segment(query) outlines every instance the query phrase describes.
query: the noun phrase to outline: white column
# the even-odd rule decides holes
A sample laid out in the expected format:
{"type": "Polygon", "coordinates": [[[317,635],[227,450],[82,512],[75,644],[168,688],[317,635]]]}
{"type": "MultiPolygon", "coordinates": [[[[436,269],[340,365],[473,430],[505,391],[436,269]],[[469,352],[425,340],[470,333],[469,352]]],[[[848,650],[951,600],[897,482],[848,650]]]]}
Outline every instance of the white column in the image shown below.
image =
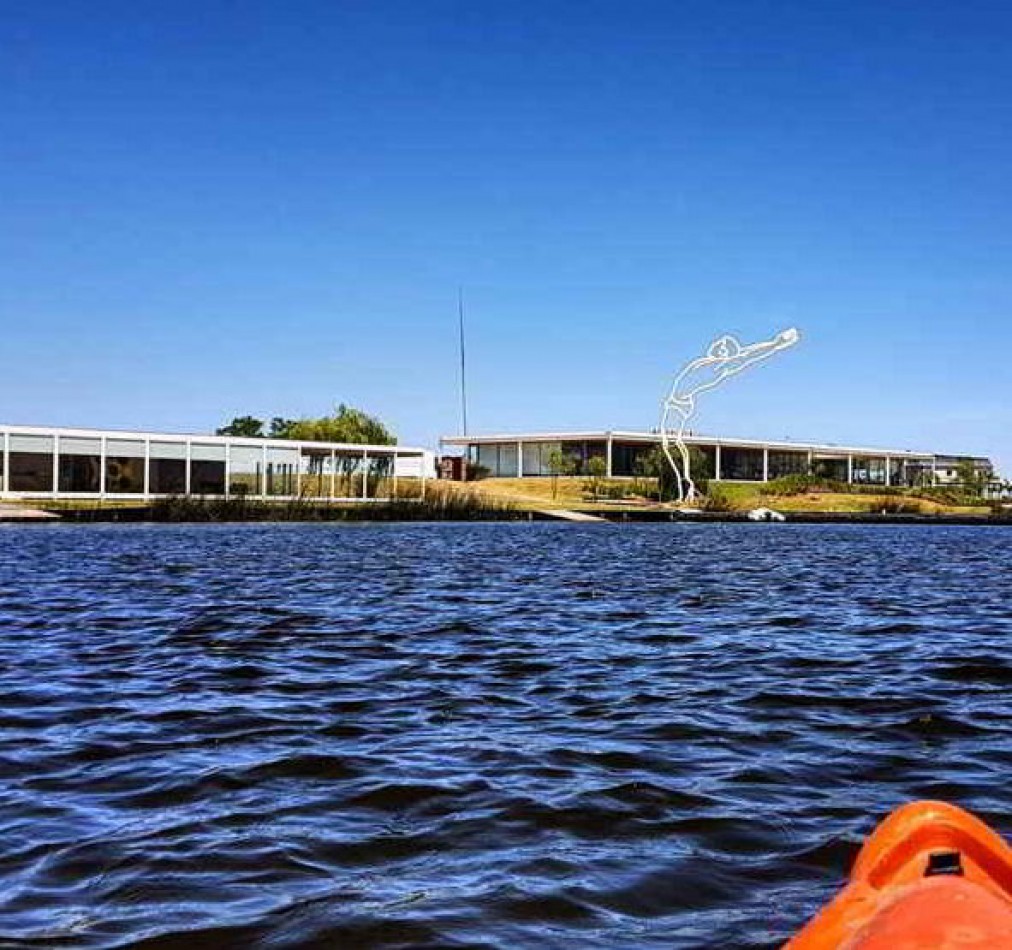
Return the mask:
{"type": "Polygon", "coordinates": [[[336,450],[332,449],[331,454],[330,493],[329,491],[330,501],[333,501],[336,495],[336,469],[337,461],[336,450]]]}
{"type": "Polygon", "coordinates": [[[226,442],[224,448],[225,453],[224,472],[224,494],[227,499],[230,495],[231,458],[230,443],[226,442]]]}
{"type": "Polygon", "coordinates": [[[892,483],[891,470],[891,464],[892,460],[890,456],[887,455],[885,465],[886,465],[885,474],[885,485],[890,488],[892,483]]]}
{"type": "Polygon", "coordinates": [[[100,468],[99,491],[100,497],[104,498],[106,494],[107,472],[107,439],[104,435],[100,437],[100,468]]]}
{"type": "Polygon", "coordinates": [[[609,479],[613,477],[613,436],[609,431],[606,442],[606,475],[609,479]]]}
{"type": "Polygon", "coordinates": [[[718,442],[715,446],[715,474],[714,481],[720,481],[721,479],[722,463],[721,446],[718,442]]]}
{"type": "Polygon", "coordinates": [[[363,450],[362,463],[362,471],[363,475],[362,488],[362,500],[368,500],[368,452],[363,450]]]}
{"type": "Polygon", "coordinates": [[[55,433],[53,441],[53,461],[52,465],[53,473],[53,482],[52,493],[54,497],[57,495],[59,487],[59,466],[60,444],[60,435],[55,433]]]}
{"type": "Polygon", "coordinates": [[[769,451],[768,447],[764,447],[763,452],[763,481],[764,483],[769,481],[769,451]]]}
{"type": "Polygon", "coordinates": [[[397,468],[398,454],[395,449],[392,455],[392,492],[391,497],[396,500],[398,485],[398,479],[397,468]]]}
{"type": "Polygon", "coordinates": [[[937,458],[933,456],[931,461],[932,481],[932,487],[937,486],[938,482],[937,477],[937,458]]]}
{"type": "Polygon", "coordinates": [[[265,500],[267,496],[267,462],[268,452],[266,442],[262,446],[262,467],[260,483],[260,497],[265,500]]]}
{"type": "Polygon", "coordinates": [[[298,460],[296,464],[295,479],[295,496],[302,498],[302,447],[300,444],[298,451],[298,460]]]}
{"type": "Polygon", "coordinates": [[[517,477],[523,477],[523,442],[518,440],[517,445],[517,459],[518,463],[517,470],[517,477]]]}
{"type": "Polygon", "coordinates": [[[808,470],[807,474],[811,477],[814,473],[814,454],[812,450],[808,450],[807,457],[808,455],[808,470]]]}
{"type": "MultiPolygon", "coordinates": [[[[144,474],[143,490],[145,499],[150,498],[150,466],[151,462],[150,449],[150,439],[146,437],[144,441],[145,451],[144,474]]],[[[227,488],[227,479],[226,486],[227,488]]]]}
{"type": "Polygon", "coordinates": [[[185,443],[185,471],[184,494],[188,496],[191,494],[192,480],[191,476],[192,454],[192,442],[188,438],[185,443]]]}
{"type": "Polygon", "coordinates": [[[853,484],[853,455],[848,453],[847,460],[847,480],[848,484],[853,484]]]}

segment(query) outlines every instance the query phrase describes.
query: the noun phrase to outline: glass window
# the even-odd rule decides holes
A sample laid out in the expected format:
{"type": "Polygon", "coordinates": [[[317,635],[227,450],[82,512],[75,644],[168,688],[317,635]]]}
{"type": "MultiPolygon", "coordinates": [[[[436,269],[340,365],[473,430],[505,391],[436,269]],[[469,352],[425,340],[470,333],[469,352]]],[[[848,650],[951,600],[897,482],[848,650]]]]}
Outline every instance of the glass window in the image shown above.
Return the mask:
{"type": "Polygon", "coordinates": [[[58,487],[59,492],[80,493],[98,493],[101,489],[101,440],[96,438],[62,437],[59,442],[58,487]]]}
{"type": "Polygon", "coordinates": [[[264,453],[261,445],[234,445],[228,446],[229,460],[229,492],[234,495],[260,495],[263,490],[263,475],[264,453]]]}
{"type": "Polygon", "coordinates": [[[543,474],[541,467],[541,443],[524,442],[522,446],[522,471],[525,476],[538,476],[543,474]]]}
{"type": "Polygon", "coordinates": [[[621,443],[615,442],[612,447],[613,461],[613,474],[617,476],[641,476],[656,475],[656,469],[653,463],[652,453],[659,447],[654,445],[621,443]]]}
{"type": "Polygon", "coordinates": [[[299,469],[300,449],[289,447],[268,446],[267,451],[266,478],[266,494],[277,496],[294,496],[297,492],[297,473],[299,469]]]}
{"type": "Polygon", "coordinates": [[[151,493],[168,495],[186,493],[186,459],[151,457],[150,464],[149,489],[151,493]]]}
{"type": "MultiPolygon", "coordinates": [[[[692,476],[709,479],[715,477],[716,452],[714,446],[698,445],[689,445],[692,476]]],[[[665,459],[665,466],[669,465],[665,459]]],[[[762,477],[760,470],[760,478],[762,477]]]]}
{"type": "Polygon", "coordinates": [[[764,463],[764,454],[762,450],[754,449],[723,447],[721,454],[721,478],[727,480],[754,481],[761,481],[763,477],[764,463]]]}
{"type": "Polygon", "coordinates": [[[10,490],[29,492],[51,492],[53,488],[53,462],[54,440],[49,436],[16,435],[12,434],[9,439],[10,490]]]}
{"type": "Polygon", "coordinates": [[[190,473],[190,494],[211,495],[220,495],[225,493],[225,464],[224,460],[219,461],[202,459],[191,460],[190,473]]]}
{"type": "Polygon", "coordinates": [[[862,457],[854,456],[852,469],[853,475],[853,482],[857,484],[885,484],[885,458],[862,457]]]}
{"type": "Polygon", "coordinates": [[[482,443],[477,445],[477,456],[476,463],[479,468],[487,469],[489,476],[497,476],[499,467],[498,454],[498,445],[493,443],[482,443]]]}
{"type": "Polygon", "coordinates": [[[846,482],[848,477],[848,464],[846,458],[825,457],[812,459],[812,474],[819,478],[842,482],[846,482]]]}
{"type": "Polygon", "coordinates": [[[771,479],[794,475],[804,475],[808,473],[808,457],[807,452],[781,451],[775,451],[771,450],[769,454],[769,478],[771,479]]]}
{"type": "Polygon", "coordinates": [[[106,445],[106,491],[112,493],[144,493],[145,448],[143,441],[114,439],[108,439],[106,445]]]}
{"type": "Polygon", "coordinates": [[[361,483],[362,455],[360,451],[351,452],[337,450],[335,462],[336,466],[334,493],[336,497],[346,498],[359,496],[361,492],[361,483]]]}
{"type": "Polygon", "coordinates": [[[152,441],[150,445],[150,457],[153,459],[166,459],[185,460],[186,456],[186,444],[183,442],[156,442],[152,441]]]}
{"type": "Polygon", "coordinates": [[[101,439],[94,438],[61,437],[59,446],[60,455],[94,456],[101,456],[101,439]]]}
{"type": "Polygon", "coordinates": [[[515,441],[510,443],[501,443],[498,447],[498,473],[499,477],[514,478],[518,476],[518,446],[515,441]]]}
{"type": "Polygon", "coordinates": [[[322,498],[329,497],[331,493],[331,477],[333,470],[331,449],[326,449],[307,446],[303,446],[300,451],[300,471],[301,475],[299,489],[301,495],[322,498]]]}
{"type": "Polygon", "coordinates": [[[225,460],[226,448],[224,444],[210,444],[192,443],[190,447],[190,493],[200,495],[220,495],[225,493],[225,460]]]}

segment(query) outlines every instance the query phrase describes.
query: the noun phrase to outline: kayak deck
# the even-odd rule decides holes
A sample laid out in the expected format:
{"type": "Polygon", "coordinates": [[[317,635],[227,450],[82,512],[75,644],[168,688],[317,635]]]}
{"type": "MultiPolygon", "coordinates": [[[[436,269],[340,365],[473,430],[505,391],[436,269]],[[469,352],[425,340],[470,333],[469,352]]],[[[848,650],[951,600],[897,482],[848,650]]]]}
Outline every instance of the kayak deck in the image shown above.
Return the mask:
{"type": "Polygon", "coordinates": [[[900,950],[982,947],[1012,947],[1012,851],[999,835],[974,816],[945,802],[913,802],[894,811],[869,837],[858,856],[846,887],[786,945],[789,950],[900,950]]]}

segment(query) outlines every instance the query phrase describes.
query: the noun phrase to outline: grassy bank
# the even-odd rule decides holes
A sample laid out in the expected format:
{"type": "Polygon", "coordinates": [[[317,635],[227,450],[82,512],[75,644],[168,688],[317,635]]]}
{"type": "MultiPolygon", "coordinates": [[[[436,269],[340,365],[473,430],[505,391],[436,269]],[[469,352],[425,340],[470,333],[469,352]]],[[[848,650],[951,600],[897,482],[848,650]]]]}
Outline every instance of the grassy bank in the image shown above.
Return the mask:
{"type": "MultiPolygon", "coordinates": [[[[817,483],[785,479],[764,484],[721,482],[710,485],[708,499],[699,503],[704,509],[733,513],[766,506],[787,512],[803,512],[831,514],[987,515],[991,509],[986,502],[968,503],[974,501],[953,490],[890,488],[871,486],[849,486],[831,482],[817,483]]],[[[659,506],[651,492],[656,490],[654,481],[645,479],[603,479],[595,487],[587,477],[491,478],[471,483],[472,489],[490,498],[507,500],[518,506],[544,509],[563,508],[578,510],[640,510],[659,506]]]]}
{"type": "Polygon", "coordinates": [[[492,497],[469,488],[433,483],[427,487],[424,498],[400,498],[359,503],[325,502],[309,497],[273,501],[246,497],[172,496],[149,502],[63,500],[34,502],[33,506],[59,514],[66,520],[79,522],[144,521],[167,523],[200,522],[283,522],[449,521],[509,520],[526,517],[526,513],[507,498],[492,497]]]}

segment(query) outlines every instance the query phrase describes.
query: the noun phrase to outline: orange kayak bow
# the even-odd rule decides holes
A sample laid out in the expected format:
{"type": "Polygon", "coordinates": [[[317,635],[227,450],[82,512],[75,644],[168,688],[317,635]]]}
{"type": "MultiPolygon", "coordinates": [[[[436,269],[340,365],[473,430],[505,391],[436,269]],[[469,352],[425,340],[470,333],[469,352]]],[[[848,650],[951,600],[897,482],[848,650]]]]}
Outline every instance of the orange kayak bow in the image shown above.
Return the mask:
{"type": "Polygon", "coordinates": [[[894,811],[870,836],[859,853],[846,887],[786,945],[785,950],[939,950],[943,948],[1012,948],[1012,849],[991,829],[969,813],[940,801],[913,802],[894,811]]]}

